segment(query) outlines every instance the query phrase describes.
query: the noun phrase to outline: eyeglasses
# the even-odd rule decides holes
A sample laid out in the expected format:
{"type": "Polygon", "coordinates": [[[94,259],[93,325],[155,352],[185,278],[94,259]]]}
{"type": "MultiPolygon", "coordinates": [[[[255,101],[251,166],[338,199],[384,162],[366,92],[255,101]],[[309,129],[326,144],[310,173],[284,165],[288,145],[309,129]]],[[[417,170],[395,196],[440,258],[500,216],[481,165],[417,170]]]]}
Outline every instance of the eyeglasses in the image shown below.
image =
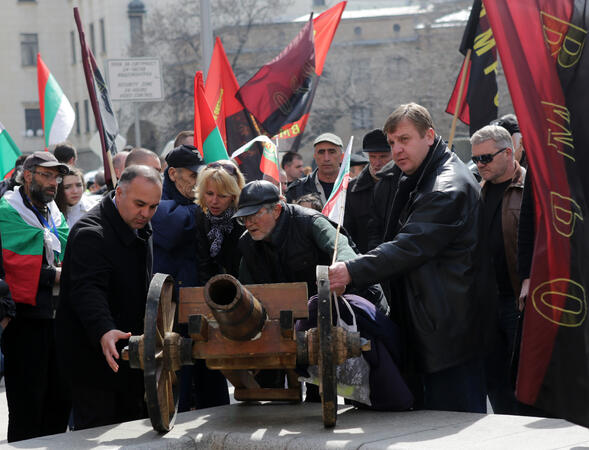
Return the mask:
{"type": "Polygon", "coordinates": [[[52,181],[54,180],[59,184],[63,181],[63,177],[60,175],[56,175],[49,173],[37,171],[33,171],[34,174],[38,174],[42,176],[47,180],[52,181]]]}
{"type": "Polygon", "coordinates": [[[239,224],[243,226],[245,226],[247,221],[248,222],[250,221],[255,223],[265,212],[268,212],[268,209],[265,207],[263,207],[255,213],[250,215],[239,217],[236,219],[239,224]]]}
{"type": "Polygon", "coordinates": [[[235,176],[237,172],[237,170],[236,166],[230,163],[222,163],[224,162],[214,161],[216,162],[209,163],[206,168],[221,168],[223,169],[230,174],[230,175],[235,176]]]}
{"type": "Polygon", "coordinates": [[[501,149],[496,152],[492,154],[484,154],[476,156],[472,156],[472,160],[474,164],[480,163],[485,165],[491,163],[493,160],[495,156],[504,151],[510,147],[506,147],[506,148],[501,149]]]}

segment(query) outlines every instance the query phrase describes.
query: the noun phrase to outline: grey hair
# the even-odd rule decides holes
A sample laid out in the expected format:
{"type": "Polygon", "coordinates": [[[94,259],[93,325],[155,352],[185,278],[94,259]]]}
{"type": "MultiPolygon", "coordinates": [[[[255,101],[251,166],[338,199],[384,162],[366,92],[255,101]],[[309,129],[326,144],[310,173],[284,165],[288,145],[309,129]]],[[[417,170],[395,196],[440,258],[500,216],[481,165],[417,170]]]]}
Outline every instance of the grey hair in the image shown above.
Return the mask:
{"type": "Polygon", "coordinates": [[[136,177],[140,177],[145,179],[150,182],[157,185],[162,186],[162,182],[161,178],[160,173],[153,168],[149,166],[141,165],[133,165],[126,168],[122,173],[118,183],[123,189],[132,182],[136,177]]]}
{"type": "Polygon", "coordinates": [[[472,146],[478,145],[489,140],[493,140],[496,148],[499,149],[508,148],[513,148],[513,142],[510,133],[503,127],[495,125],[487,125],[475,132],[470,139],[471,145],[472,146]]]}

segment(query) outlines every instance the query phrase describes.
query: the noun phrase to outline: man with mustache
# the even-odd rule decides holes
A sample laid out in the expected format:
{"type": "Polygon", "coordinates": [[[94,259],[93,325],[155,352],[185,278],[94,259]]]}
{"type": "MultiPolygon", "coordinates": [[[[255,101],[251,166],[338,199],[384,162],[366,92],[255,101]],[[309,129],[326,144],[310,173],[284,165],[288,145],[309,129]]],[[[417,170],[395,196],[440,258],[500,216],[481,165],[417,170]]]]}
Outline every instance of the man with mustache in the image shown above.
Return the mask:
{"type": "Polygon", "coordinates": [[[53,293],[55,287],[59,286],[61,270],[59,266],[63,255],[68,234],[67,223],[54,201],[58,185],[69,169],[48,152],[38,151],[27,157],[18,181],[21,185],[6,193],[0,202],[0,231],[2,242],[2,257],[0,267],[0,278],[5,279],[16,304],[16,315],[8,324],[2,336],[2,348],[5,358],[5,374],[7,399],[9,410],[8,441],[12,442],[66,431],[70,405],[57,362],[55,335],[55,314],[57,303],[53,293]]]}

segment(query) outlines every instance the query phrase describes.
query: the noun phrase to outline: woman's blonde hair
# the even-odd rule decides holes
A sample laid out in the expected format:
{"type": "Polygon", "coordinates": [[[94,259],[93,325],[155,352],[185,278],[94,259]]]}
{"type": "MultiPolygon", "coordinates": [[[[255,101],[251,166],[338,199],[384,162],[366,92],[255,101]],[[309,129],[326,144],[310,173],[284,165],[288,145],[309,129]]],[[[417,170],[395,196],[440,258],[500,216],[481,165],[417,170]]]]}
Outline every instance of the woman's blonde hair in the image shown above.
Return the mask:
{"type": "Polygon", "coordinates": [[[233,206],[237,207],[241,191],[246,183],[242,173],[234,162],[229,160],[220,160],[208,166],[198,174],[198,179],[196,189],[196,198],[195,202],[201,206],[202,210],[206,213],[208,210],[206,203],[204,194],[207,188],[207,184],[210,182],[214,184],[218,192],[223,195],[231,195],[233,198],[233,206]],[[235,167],[234,175],[229,173],[231,170],[227,170],[223,167],[228,165],[235,167]]]}

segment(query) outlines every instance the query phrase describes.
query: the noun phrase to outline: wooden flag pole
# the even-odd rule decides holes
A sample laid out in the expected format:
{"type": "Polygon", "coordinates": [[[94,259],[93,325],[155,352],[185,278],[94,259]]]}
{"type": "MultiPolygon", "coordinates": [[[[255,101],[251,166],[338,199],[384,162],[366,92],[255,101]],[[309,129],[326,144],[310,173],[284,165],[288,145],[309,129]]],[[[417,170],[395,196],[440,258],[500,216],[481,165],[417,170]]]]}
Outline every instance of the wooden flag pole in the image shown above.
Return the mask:
{"type": "Polygon", "coordinates": [[[464,59],[463,67],[461,75],[461,80],[459,88],[458,96],[453,117],[448,143],[448,147],[451,151],[453,142],[458,116],[463,95],[466,78],[466,74],[468,69],[468,65],[470,60],[472,49],[468,49],[464,59]]]}

